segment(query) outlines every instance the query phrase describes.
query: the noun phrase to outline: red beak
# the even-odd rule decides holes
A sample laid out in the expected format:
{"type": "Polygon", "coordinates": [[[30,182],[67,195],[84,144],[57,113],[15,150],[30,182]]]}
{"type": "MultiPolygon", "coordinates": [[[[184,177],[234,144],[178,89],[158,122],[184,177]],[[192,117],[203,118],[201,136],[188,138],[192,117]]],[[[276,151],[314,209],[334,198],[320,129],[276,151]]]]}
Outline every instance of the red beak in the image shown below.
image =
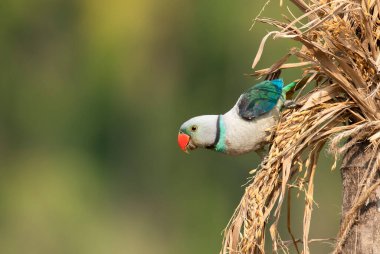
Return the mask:
{"type": "Polygon", "coordinates": [[[182,133],[179,133],[178,136],[178,144],[181,149],[185,152],[187,153],[187,145],[188,145],[190,140],[190,136],[186,134],[182,133]]]}

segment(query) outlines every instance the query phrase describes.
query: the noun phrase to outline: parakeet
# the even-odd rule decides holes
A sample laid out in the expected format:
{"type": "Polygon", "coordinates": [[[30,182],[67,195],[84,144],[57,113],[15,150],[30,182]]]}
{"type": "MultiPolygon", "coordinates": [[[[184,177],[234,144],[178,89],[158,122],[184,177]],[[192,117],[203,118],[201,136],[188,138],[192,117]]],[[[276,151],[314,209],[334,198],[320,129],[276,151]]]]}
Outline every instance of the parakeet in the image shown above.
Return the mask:
{"type": "Polygon", "coordinates": [[[284,82],[279,77],[279,72],[276,72],[266,78],[266,80],[254,85],[241,95],[235,105],[229,111],[224,114],[216,115],[203,115],[192,118],[181,125],[178,135],[178,143],[181,149],[186,152],[199,148],[205,148],[231,155],[238,155],[257,150],[263,147],[267,140],[268,133],[267,130],[275,125],[278,121],[280,110],[285,101],[285,94],[295,86],[297,82],[295,81],[284,87],[284,82]]]}

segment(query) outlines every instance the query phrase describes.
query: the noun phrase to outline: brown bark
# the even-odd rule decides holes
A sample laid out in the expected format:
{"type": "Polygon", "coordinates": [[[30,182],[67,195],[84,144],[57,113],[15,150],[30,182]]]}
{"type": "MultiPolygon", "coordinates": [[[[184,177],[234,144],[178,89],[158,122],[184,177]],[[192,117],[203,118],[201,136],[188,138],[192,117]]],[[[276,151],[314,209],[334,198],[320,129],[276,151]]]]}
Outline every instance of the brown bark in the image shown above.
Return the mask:
{"type": "MultiPolygon", "coordinates": [[[[342,253],[355,254],[380,254],[380,212],[379,208],[380,188],[377,188],[373,193],[365,204],[361,207],[359,215],[355,223],[351,229],[344,245],[342,253]]],[[[365,149],[368,144],[364,142],[354,146],[346,153],[342,164],[341,171],[343,182],[343,198],[342,211],[343,219],[347,212],[351,207],[359,186],[359,184],[366,170],[371,169],[370,161],[372,149],[365,149]]],[[[377,179],[380,177],[377,174],[377,179]]]]}

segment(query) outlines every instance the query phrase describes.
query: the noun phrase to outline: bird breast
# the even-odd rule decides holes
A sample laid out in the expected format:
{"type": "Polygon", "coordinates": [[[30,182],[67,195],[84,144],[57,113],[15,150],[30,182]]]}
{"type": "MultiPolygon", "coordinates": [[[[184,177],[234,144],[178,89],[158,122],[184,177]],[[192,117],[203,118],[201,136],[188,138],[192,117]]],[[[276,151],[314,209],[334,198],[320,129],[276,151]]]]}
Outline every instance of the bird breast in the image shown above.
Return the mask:
{"type": "Polygon", "coordinates": [[[271,111],[261,116],[250,121],[245,120],[238,115],[238,107],[234,106],[230,111],[223,115],[224,120],[226,129],[226,151],[228,154],[235,155],[241,154],[256,150],[262,147],[267,141],[269,134],[270,129],[277,123],[279,116],[279,111],[277,107],[276,107],[271,111]]]}

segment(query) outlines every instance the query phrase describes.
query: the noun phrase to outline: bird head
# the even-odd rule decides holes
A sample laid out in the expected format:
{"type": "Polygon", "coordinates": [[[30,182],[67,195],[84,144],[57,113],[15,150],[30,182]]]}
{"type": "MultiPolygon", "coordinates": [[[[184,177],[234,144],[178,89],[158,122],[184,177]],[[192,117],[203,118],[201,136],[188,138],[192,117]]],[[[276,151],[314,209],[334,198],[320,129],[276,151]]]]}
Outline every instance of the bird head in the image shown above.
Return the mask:
{"type": "Polygon", "coordinates": [[[188,153],[189,150],[193,150],[197,148],[204,148],[213,145],[216,137],[217,129],[217,123],[218,115],[203,115],[205,116],[200,116],[192,118],[181,125],[178,135],[178,145],[183,151],[188,153]]]}

